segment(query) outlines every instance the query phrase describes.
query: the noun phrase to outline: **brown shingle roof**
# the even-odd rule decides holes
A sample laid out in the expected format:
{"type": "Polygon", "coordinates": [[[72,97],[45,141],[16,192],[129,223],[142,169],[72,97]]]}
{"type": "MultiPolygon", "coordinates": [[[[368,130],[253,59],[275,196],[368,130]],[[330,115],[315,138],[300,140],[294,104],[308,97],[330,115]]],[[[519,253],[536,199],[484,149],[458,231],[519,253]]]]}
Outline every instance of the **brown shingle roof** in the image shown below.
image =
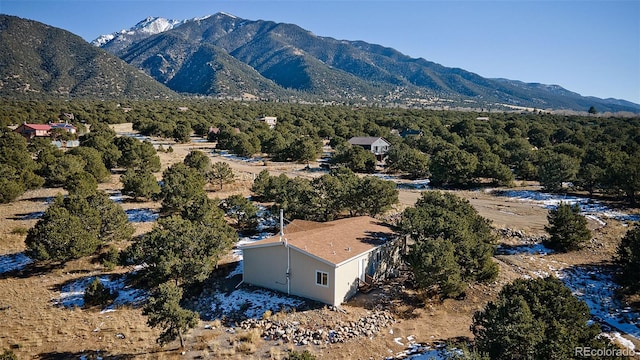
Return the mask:
{"type": "MultiPolygon", "coordinates": [[[[285,227],[284,236],[289,246],[333,264],[339,264],[351,258],[375,248],[392,238],[395,234],[388,226],[373,218],[365,216],[337,220],[325,223],[297,220],[285,227]],[[302,226],[304,230],[297,229],[291,225],[302,226]]],[[[280,237],[277,235],[242,247],[247,248],[260,247],[280,243],[280,237]]]]}

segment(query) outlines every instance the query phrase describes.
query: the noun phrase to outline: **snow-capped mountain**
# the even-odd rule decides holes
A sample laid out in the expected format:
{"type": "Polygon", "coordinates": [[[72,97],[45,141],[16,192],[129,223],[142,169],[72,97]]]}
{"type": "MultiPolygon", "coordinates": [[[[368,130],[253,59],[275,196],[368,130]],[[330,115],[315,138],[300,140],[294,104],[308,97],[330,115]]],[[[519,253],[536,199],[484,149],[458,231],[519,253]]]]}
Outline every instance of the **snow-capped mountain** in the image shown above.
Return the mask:
{"type": "Polygon", "coordinates": [[[451,68],[420,58],[412,58],[391,48],[359,41],[340,40],[318,36],[294,24],[242,19],[224,12],[208,16],[180,21],[157,18],[147,18],[132,28],[97,39],[92,43],[99,46],[149,75],[171,89],[180,93],[214,96],[237,96],[247,93],[257,96],[293,96],[289,92],[328,99],[374,99],[378,101],[406,101],[410,105],[417,99],[425,99],[427,104],[450,106],[454,103],[465,106],[488,107],[526,107],[540,109],[567,109],[583,111],[594,105],[599,111],[638,111],[640,105],[622,101],[612,101],[582,96],[558,86],[501,79],[489,79],[463,69],[451,68]]]}
{"type": "Polygon", "coordinates": [[[148,17],[141,21],[131,28],[129,29],[124,29],[114,33],[102,35],[91,42],[92,45],[105,48],[110,48],[114,47],[119,48],[123,48],[128,46],[132,43],[143,39],[152,35],[158,34],[172,29],[185,23],[186,22],[201,19],[201,18],[190,20],[173,20],[160,17],[148,17]]]}

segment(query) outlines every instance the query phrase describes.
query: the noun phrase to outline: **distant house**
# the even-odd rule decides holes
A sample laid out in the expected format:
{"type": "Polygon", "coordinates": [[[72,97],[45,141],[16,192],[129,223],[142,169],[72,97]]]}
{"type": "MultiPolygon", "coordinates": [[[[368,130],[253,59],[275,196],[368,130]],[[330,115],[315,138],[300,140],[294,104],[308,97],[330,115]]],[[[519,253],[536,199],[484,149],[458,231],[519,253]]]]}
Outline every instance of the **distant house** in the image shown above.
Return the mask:
{"type": "Polygon", "coordinates": [[[379,159],[383,157],[388,151],[391,144],[382,137],[353,137],[347,141],[352,145],[360,146],[376,155],[379,159]]]}
{"type": "MultiPolygon", "coordinates": [[[[53,130],[60,129],[70,134],[76,134],[77,130],[75,126],[67,123],[32,124],[23,123],[14,130],[16,132],[20,134],[29,141],[35,138],[51,138],[53,130]]],[[[68,140],[52,139],[53,144],[58,147],[75,147],[79,146],[79,140],[68,140]]]]}
{"type": "Polygon", "coordinates": [[[270,128],[274,128],[276,126],[277,122],[277,117],[265,116],[261,116],[263,117],[258,117],[254,120],[258,121],[263,122],[269,126],[270,128]]]}
{"type": "Polygon", "coordinates": [[[276,236],[241,247],[244,261],[243,282],[333,305],[339,305],[354,295],[360,287],[370,284],[374,279],[385,278],[393,274],[400,263],[400,243],[399,238],[390,227],[371,217],[363,216],[322,223],[309,221],[295,220],[285,227],[283,236],[276,236]]]}
{"type": "Polygon", "coordinates": [[[491,119],[488,117],[477,117],[476,120],[481,121],[488,121],[491,119]]]}
{"type": "Polygon", "coordinates": [[[20,134],[28,140],[30,140],[36,137],[49,137],[51,132],[51,126],[48,124],[33,124],[23,123],[14,130],[16,132],[20,134]]]}
{"type": "Polygon", "coordinates": [[[70,124],[66,123],[50,123],[51,130],[56,129],[61,129],[71,134],[75,134],[76,132],[76,127],[70,124]]]}

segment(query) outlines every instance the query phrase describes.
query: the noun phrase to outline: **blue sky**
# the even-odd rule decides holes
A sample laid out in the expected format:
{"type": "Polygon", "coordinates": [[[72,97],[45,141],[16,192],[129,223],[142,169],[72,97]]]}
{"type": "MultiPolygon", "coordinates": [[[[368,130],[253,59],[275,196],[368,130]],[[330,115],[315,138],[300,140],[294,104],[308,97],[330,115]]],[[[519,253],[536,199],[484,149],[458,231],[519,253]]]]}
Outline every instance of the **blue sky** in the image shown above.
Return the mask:
{"type": "Polygon", "coordinates": [[[449,67],[459,67],[489,78],[500,77],[524,81],[559,85],[583,95],[605,98],[613,97],[640,103],[640,1],[568,0],[543,0],[533,1],[505,0],[499,1],[359,0],[325,1],[317,0],[280,1],[268,0],[48,0],[0,0],[0,13],[14,15],[38,21],[70,31],[90,41],[101,35],[131,27],[149,15],[181,20],[208,15],[222,11],[251,20],[262,19],[296,24],[318,35],[350,40],[361,40],[394,48],[412,57],[421,57],[449,67]]]}

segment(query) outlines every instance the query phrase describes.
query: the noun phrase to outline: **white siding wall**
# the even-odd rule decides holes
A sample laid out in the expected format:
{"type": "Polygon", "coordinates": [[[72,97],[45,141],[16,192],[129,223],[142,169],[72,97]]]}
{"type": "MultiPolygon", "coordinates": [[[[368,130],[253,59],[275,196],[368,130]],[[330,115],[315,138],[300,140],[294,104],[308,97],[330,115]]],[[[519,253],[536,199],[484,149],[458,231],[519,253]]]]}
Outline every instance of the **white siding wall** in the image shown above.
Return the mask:
{"type": "Polygon", "coordinates": [[[372,143],[371,148],[375,153],[386,153],[388,150],[388,144],[384,141],[381,139],[379,139],[372,143]]]}
{"type": "Polygon", "coordinates": [[[290,253],[291,255],[291,281],[290,288],[291,294],[319,301],[325,303],[335,305],[334,292],[336,281],[333,267],[327,264],[292,249],[290,253]],[[327,287],[316,285],[316,271],[322,271],[328,273],[328,282],[327,287]]]}
{"type": "MultiPolygon", "coordinates": [[[[352,259],[336,268],[292,248],[289,252],[290,260],[290,279],[289,290],[290,294],[300,296],[336,306],[344,302],[356,293],[363,259],[365,264],[364,269],[366,273],[379,279],[387,277],[400,259],[399,250],[400,243],[392,243],[352,259]],[[316,285],[316,271],[321,271],[328,274],[328,282],[327,286],[316,285]],[[380,252],[380,261],[375,257],[380,252]]],[[[287,266],[287,249],[284,244],[274,246],[244,249],[244,272],[243,279],[246,283],[288,293],[286,274],[287,266]]]]}
{"type": "Polygon", "coordinates": [[[371,253],[365,254],[346,263],[336,268],[336,284],[335,297],[338,305],[345,301],[356,293],[358,288],[358,280],[360,273],[361,262],[364,260],[366,264],[365,271],[368,269],[371,258],[371,253]]]}
{"type": "Polygon", "coordinates": [[[246,283],[279,291],[286,293],[287,289],[286,273],[287,267],[287,259],[286,248],[282,245],[266,247],[243,249],[243,262],[244,266],[243,273],[243,280],[246,283]]]}

